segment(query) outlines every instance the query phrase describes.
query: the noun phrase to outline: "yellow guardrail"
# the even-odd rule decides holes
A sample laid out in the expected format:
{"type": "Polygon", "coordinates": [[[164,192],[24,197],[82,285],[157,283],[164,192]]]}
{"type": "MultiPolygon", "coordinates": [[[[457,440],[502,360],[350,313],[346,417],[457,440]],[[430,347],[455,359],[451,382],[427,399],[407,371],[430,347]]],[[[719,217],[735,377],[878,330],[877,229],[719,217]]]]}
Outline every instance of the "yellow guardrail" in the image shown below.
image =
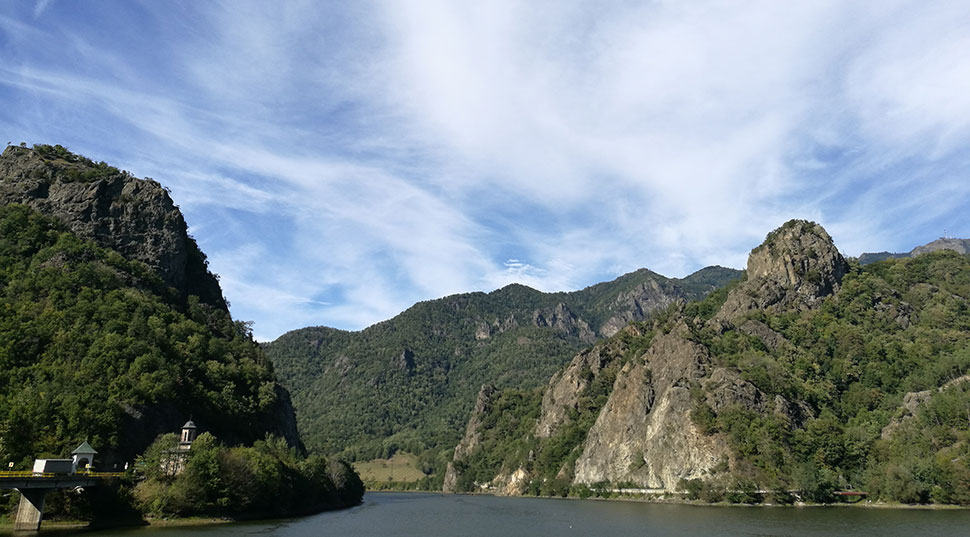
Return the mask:
{"type": "Polygon", "coordinates": [[[87,471],[82,472],[78,472],[74,475],[83,475],[93,477],[103,478],[118,477],[122,477],[126,475],[126,472],[107,472],[87,471]]]}
{"type": "MultiPolygon", "coordinates": [[[[11,477],[15,478],[28,477],[35,477],[35,474],[31,471],[0,471],[0,477],[11,477]]],[[[50,473],[39,474],[39,477],[52,477],[56,474],[50,473]]]]}
{"type": "Polygon", "coordinates": [[[0,478],[52,478],[74,476],[79,476],[99,478],[105,478],[122,477],[126,475],[124,472],[103,472],[87,471],[77,472],[73,474],[61,474],[45,472],[46,473],[37,473],[30,471],[0,471],[0,478]]]}

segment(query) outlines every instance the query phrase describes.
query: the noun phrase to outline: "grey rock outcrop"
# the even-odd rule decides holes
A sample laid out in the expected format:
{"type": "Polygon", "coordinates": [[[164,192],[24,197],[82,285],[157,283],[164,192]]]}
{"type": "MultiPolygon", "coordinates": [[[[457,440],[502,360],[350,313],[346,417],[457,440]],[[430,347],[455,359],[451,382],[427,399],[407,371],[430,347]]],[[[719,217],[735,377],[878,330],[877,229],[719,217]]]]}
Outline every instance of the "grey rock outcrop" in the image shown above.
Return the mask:
{"type": "MultiPolygon", "coordinates": [[[[615,342],[608,342],[585,350],[576,355],[565,368],[553,376],[543,394],[541,410],[535,431],[536,438],[550,438],[561,427],[569,422],[571,413],[576,409],[580,399],[593,381],[612,363],[622,358],[623,348],[615,342]]],[[[639,330],[632,325],[623,329],[632,336],[640,335],[639,330]]]]}
{"type": "Polygon", "coordinates": [[[881,438],[886,439],[890,438],[901,426],[911,419],[915,418],[920,408],[932,399],[935,393],[941,393],[970,381],[970,375],[965,375],[951,380],[934,390],[926,390],[915,392],[909,392],[904,395],[902,404],[888,424],[881,430],[881,438]]]}
{"type": "Polygon", "coordinates": [[[752,319],[744,322],[738,329],[745,334],[758,338],[766,348],[773,351],[790,343],[780,334],[773,330],[762,322],[752,319]]]}
{"type": "Polygon", "coordinates": [[[608,337],[612,336],[631,323],[642,321],[653,312],[661,310],[676,302],[685,302],[687,297],[677,288],[665,291],[655,280],[649,280],[628,291],[620,294],[611,302],[607,308],[611,315],[601,326],[599,331],[602,336],[608,337]]]}
{"type": "Polygon", "coordinates": [[[492,386],[485,384],[480,390],[476,398],[476,402],[471,416],[466,426],[465,434],[455,448],[452,462],[448,463],[442,489],[445,492],[457,492],[457,486],[460,475],[459,468],[457,464],[471,455],[480,442],[482,421],[491,410],[492,400],[498,391],[492,386]]]}
{"type": "Polygon", "coordinates": [[[175,289],[183,302],[190,294],[198,296],[201,302],[226,311],[227,307],[217,280],[207,269],[205,257],[188,233],[184,218],[164,188],[154,180],[140,179],[103,164],[98,165],[88,160],[66,152],[51,154],[24,147],[8,146],[0,158],[0,204],[20,203],[61,221],[75,234],[118,252],[126,258],[141,261],[152,267],[165,284],[175,289]]]}
{"type": "Polygon", "coordinates": [[[576,337],[582,342],[588,344],[593,343],[597,338],[596,334],[591,330],[587,322],[580,318],[568,308],[565,304],[561,302],[554,307],[535,311],[532,317],[532,324],[538,327],[549,327],[557,332],[576,337]]]}
{"type": "Polygon", "coordinates": [[[574,482],[584,484],[603,482],[632,482],[647,488],[673,490],[681,479],[699,478],[708,475],[722,459],[729,455],[726,443],[717,437],[704,435],[691,421],[690,413],[693,406],[689,387],[704,377],[711,368],[711,358],[706,348],[689,340],[687,326],[681,323],[669,333],[656,338],[646,355],[624,366],[617,377],[612,394],[590,431],[576,464],[574,482]]]}
{"type": "Polygon", "coordinates": [[[718,320],[739,321],[747,312],[760,309],[779,310],[797,310],[814,308],[826,297],[837,291],[843,277],[849,271],[849,266],[826,231],[817,223],[800,220],[791,220],[768,235],[764,243],[752,250],[747,263],[747,280],[732,292],[717,314],[718,320]]]}
{"type": "MultiPolygon", "coordinates": [[[[655,338],[645,355],[625,365],[617,376],[611,395],[590,431],[575,467],[574,484],[592,484],[603,481],[636,483],[645,488],[674,491],[680,480],[710,477],[721,463],[732,458],[727,443],[719,434],[706,435],[694,423],[690,415],[696,404],[691,395],[691,388],[700,390],[703,402],[715,413],[734,405],[758,413],[776,413],[790,423],[800,422],[812,414],[805,404],[789,402],[782,396],[769,397],[733,369],[718,366],[706,347],[698,343],[686,319],[675,319],[673,330],[655,338]]],[[[729,293],[725,302],[707,327],[717,333],[737,329],[760,340],[770,350],[790,343],[763,323],[745,318],[748,312],[762,309],[797,310],[814,308],[838,289],[849,267],[825,230],[815,223],[793,220],[769,234],[765,242],[750,253],[747,268],[747,279],[729,293]]]]}

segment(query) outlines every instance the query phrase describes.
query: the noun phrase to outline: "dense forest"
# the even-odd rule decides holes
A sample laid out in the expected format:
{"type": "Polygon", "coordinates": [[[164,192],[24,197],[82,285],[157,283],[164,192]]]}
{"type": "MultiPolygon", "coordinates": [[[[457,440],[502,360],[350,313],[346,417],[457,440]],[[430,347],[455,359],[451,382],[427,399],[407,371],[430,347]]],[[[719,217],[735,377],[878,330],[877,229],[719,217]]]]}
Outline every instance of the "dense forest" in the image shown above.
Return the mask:
{"type": "Polygon", "coordinates": [[[150,432],[154,425],[144,423],[146,413],[156,418],[174,412],[177,420],[192,415],[230,441],[254,441],[273,429],[265,425],[276,409],[278,393],[271,366],[242,324],[233,322],[226,312],[192,303],[184,312],[177,308],[168,291],[146,266],[76,237],[55,221],[20,205],[0,206],[0,380],[0,457],[24,468],[34,457],[63,455],[86,438],[114,463],[129,461],[147,445],[140,429],[150,432]]]}

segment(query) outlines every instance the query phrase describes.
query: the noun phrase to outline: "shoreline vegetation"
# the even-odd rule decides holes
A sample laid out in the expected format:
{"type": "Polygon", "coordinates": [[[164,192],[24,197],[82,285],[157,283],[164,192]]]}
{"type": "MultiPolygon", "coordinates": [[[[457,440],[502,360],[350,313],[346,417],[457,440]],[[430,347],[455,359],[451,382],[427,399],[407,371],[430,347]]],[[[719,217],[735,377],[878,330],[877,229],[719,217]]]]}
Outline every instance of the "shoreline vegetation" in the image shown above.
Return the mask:
{"type": "MultiPolygon", "coordinates": [[[[528,499],[540,499],[574,501],[608,501],[665,504],[717,507],[766,508],[822,508],[829,507],[840,508],[844,507],[855,508],[919,510],[970,510],[970,506],[951,504],[907,504],[891,502],[871,501],[820,503],[804,502],[784,503],[741,503],[725,501],[717,502],[709,502],[658,495],[623,495],[582,497],[573,495],[560,496],[509,495],[490,492],[464,492],[452,493],[435,490],[381,488],[375,489],[367,488],[370,493],[399,493],[416,494],[485,496],[528,499]]],[[[368,487],[375,485],[368,483],[368,487]]]]}

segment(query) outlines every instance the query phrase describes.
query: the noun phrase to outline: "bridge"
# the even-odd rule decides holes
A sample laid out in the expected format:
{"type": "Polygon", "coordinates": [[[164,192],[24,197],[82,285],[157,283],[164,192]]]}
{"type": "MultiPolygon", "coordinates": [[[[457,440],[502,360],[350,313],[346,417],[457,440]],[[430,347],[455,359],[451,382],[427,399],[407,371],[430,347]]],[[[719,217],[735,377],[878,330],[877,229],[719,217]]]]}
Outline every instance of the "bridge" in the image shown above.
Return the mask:
{"type": "Polygon", "coordinates": [[[15,489],[21,493],[21,500],[19,505],[14,530],[19,531],[36,531],[40,529],[46,497],[49,492],[56,489],[71,489],[79,487],[97,486],[103,479],[125,476],[125,473],[92,472],[62,473],[21,471],[23,472],[0,472],[0,489],[15,489]]]}

